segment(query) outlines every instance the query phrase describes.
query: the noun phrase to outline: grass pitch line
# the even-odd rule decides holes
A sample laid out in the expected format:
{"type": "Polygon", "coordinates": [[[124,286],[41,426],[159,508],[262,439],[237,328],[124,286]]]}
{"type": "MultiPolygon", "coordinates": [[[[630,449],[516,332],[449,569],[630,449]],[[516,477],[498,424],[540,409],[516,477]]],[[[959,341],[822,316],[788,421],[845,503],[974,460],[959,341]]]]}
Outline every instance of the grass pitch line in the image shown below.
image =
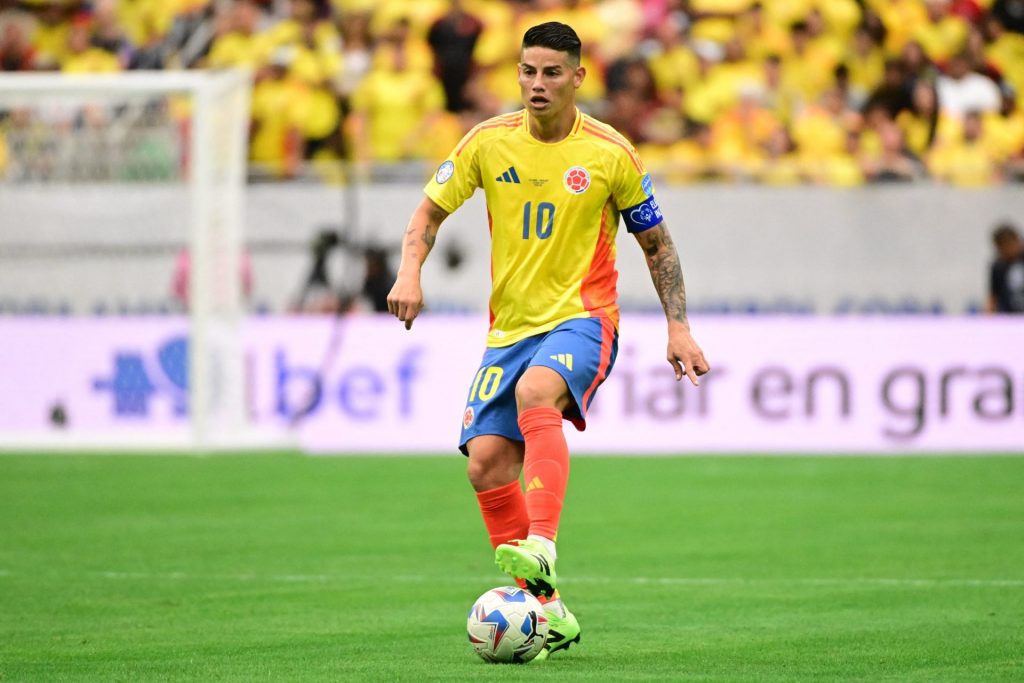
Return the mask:
{"type": "MultiPolygon", "coordinates": [[[[565,579],[568,584],[610,585],[711,586],[762,586],[839,587],[946,588],[1024,588],[1024,579],[993,579],[959,578],[942,579],[858,577],[842,578],[755,578],[721,577],[618,577],[573,576],[565,579]]],[[[239,582],[300,583],[379,582],[381,575],[315,574],[266,574],[250,573],[200,574],[185,572],[87,571],[79,573],[57,572],[50,575],[72,578],[77,577],[116,580],[220,581],[239,582]]],[[[389,580],[410,583],[472,583],[489,584],[497,579],[492,576],[438,576],[422,574],[394,575],[389,580]]],[[[8,569],[0,569],[0,577],[15,577],[21,575],[8,569]]]]}

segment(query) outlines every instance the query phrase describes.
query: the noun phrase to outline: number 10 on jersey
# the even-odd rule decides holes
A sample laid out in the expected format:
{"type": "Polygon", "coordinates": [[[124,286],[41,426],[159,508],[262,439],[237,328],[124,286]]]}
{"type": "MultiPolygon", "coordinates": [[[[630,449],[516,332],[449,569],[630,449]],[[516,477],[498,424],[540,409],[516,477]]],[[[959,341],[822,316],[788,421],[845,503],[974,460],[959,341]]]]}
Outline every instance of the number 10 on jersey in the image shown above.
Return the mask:
{"type": "Polygon", "coordinates": [[[555,206],[548,202],[542,202],[537,205],[535,215],[533,209],[533,202],[525,202],[523,213],[523,231],[522,236],[524,240],[528,240],[535,227],[536,237],[539,239],[547,239],[551,235],[553,228],[553,222],[555,210],[555,206]]]}

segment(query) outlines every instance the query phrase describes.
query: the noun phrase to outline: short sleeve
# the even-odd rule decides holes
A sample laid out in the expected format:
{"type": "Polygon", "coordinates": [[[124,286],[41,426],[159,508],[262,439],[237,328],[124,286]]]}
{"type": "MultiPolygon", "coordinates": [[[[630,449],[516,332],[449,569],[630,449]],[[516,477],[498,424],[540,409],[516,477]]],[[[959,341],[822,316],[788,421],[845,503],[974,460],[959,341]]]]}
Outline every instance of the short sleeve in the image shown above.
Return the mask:
{"type": "Polygon", "coordinates": [[[481,185],[478,156],[479,148],[478,129],[474,128],[460,142],[444,162],[442,162],[424,189],[425,194],[440,207],[450,214],[459,208],[481,185]]]}
{"type": "Polygon", "coordinates": [[[634,150],[630,150],[618,156],[612,189],[613,198],[630,233],[638,233],[654,227],[664,221],[663,215],[654,197],[653,181],[634,150]]]}

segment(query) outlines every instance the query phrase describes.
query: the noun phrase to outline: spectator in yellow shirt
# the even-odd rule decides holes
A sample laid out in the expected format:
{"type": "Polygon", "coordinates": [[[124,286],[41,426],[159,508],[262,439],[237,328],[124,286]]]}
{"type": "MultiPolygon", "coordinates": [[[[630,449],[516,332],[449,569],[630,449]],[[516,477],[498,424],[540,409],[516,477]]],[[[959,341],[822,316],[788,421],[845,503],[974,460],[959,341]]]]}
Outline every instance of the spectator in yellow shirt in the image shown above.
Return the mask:
{"type": "Polygon", "coordinates": [[[262,10],[251,0],[236,0],[233,5],[217,19],[217,35],[212,44],[206,65],[210,68],[220,68],[241,67],[256,70],[268,63],[270,54],[269,43],[266,36],[260,33],[260,25],[263,19],[262,10]]]}
{"type": "MultiPolygon", "coordinates": [[[[1024,108],[1024,34],[1006,30],[1002,23],[994,17],[990,17],[986,23],[986,33],[989,40],[984,49],[987,61],[1001,71],[1004,80],[1014,87],[1018,97],[1017,105],[1024,108]]],[[[1024,15],[1020,19],[1024,23],[1024,15]]]]}
{"type": "Polygon", "coordinates": [[[59,65],[63,63],[68,49],[68,38],[70,31],[70,11],[65,5],[54,2],[45,5],[34,13],[37,21],[32,37],[32,41],[37,53],[37,64],[59,65]]]}
{"type": "Polygon", "coordinates": [[[313,80],[327,79],[334,80],[342,70],[341,41],[337,29],[331,21],[317,15],[317,10],[312,0],[292,0],[290,17],[276,24],[265,36],[265,49],[272,51],[281,47],[291,47],[297,50],[292,64],[293,76],[308,79],[312,71],[320,77],[313,80]]]}
{"type": "Polygon", "coordinates": [[[767,20],[762,2],[755,2],[736,18],[735,24],[736,36],[747,48],[747,53],[750,57],[759,61],[764,59],[771,55],[787,55],[791,50],[790,36],[783,27],[767,20]]]}
{"type": "Polygon", "coordinates": [[[293,177],[300,172],[304,146],[302,102],[307,93],[304,85],[288,78],[288,61],[284,52],[278,52],[268,66],[261,69],[258,73],[252,96],[250,138],[250,157],[256,170],[261,170],[278,177],[293,177]]]}
{"type": "Polygon", "coordinates": [[[66,56],[61,67],[63,72],[73,74],[100,73],[111,73],[121,71],[121,66],[116,56],[105,50],[91,45],[91,28],[87,20],[76,20],[69,30],[66,56]]]}
{"type": "Polygon", "coordinates": [[[756,172],[773,135],[782,125],[775,113],[763,106],[760,101],[761,89],[755,82],[742,85],[738,102],[715,119],[711,130],[712,143],[711,150],[717,165],[734,177],[750,177],[756,172]]]}
{"type": "Polygon", "coordinates": [[[850,94],[854,105],[859,108],[865,103],[873,90],[883,79],[885,64],[884,52],[867,25],[861,25],[855,32],[843,61],[848,68],[850,94]]]}
{"type": "Polygon", "coordinates": [[[838,58],[821,44],[812,42],[812,36],[808,24],[803,21],[794,23],[790,33],[794,51],[783,59],[783,82],[787,88],[799,93],[804,104],[817,102],[824,91],[833,85],[833,71],[838,58]]]}
{"type": "Polygon", "coordinates": [[[799,151],[801,160],[806,167],[812,167],[819,161],[842,153],[845,147],[848,131],[856,128],[859,123],[857,115],[848,109],[840,91],[836,88],[832,88],[824,93],[817,104],[805,108],[793,122],[792,137],[799,151]]]}
{"type": "Polygon", "coordinates": [[[921,163],[906,147],[902,130],[895,122],[888,118],[883,118],[875,129],[881,146],[876,155],[862,157],[862,167],[869,182],[875,183],[912,181],[921,175],[921,163]]]}
{"type": "Polygon", "coordinates": [[[899,54],[903,47],[912,37],[915,31],[927,21],[927,13],[920,0],[867,0],[870,7],[879,17],[885,28],[885,50],[889,56],[899,54]]]}
{"type": "Polygon", "coordinates": [[[719,177],[719,172],[711,152],[711,134],[710,127],[704,124],[694,124],[688,134],[668,147],[666,154],[660,159],[657,154],[653,159],[670,183],[690,183],[703,180],[711,180],[719,177]]]}
{"type": "Polygon", "coordinates": [[[937,96],[933,82],[920,80],[915,83],[912,95],[912,106],[898,113],[896,121],[903,133],[908,149],[920,158],[924,159],[940,136],[940,119],[949,122],[948,117],[940,117],[937,96]]]}
{"type": "Polygon", "coordinates": [[[778,186],[795,185],[804,182],[808,177],[798,156],[794,143],[788,132],[785,128],[780,127],[771,136],[766,147],[764,158],[760,160],[755,172],[756,179],[767,185],[778,186]]]}
{"type": "Polygon", "coordinates": [[[865,184],[865,177],[858,157],[860,134],[858,130],[851,130],[846,132],[846,141],[843,149],[819,160],[812,164],[804,163],[804,169],[809,179],[816,184],[838,187],[855,187],[865,184]]]}
{"type": "MultiPolygon", "coordinates": [[[[982,139],[984,145],[997,160],[1014,168],[1019,167],[1024,157],[1024,112],[1016,104],[1015,91],[1005,82],[1002,88],[1002,106],[999,112],[991,112],[983,114],[982,121],[983,134],[982,139]]],[[[1009,175],[1017,175],[1014,171],[1009,175]]]]}
{"type": "Polygon", "coordinates": [[[675,15],[669,15],[654,28],[654,39],[655,49],[647,58],[648,66],[653,77],[659,100],[667,105],[679,110],[682,103],[683,92],[694,85],[700,78],[700,64],[697,57],[686,41],[682,25],[675,15]]]}
{"type": "Polygon", "coordinates": [[[960,139],[936,148],[930,156],[928,165],[932,175],[939,179],[961,187],[982,187],[990,185],[1000,180],[999,162],[983,143],[983,119],[978,111],[970,111],[963,117],[963,133],[960,139]]]}
{"type": "Polygon", "coordinates": [[[911,34],[911,38],[920,44],[928,58],[937,63],[943,63],[963,49],[966,43],[968,28],[966,23],[962,18],[951,13],[951,0],[925,0],[926,18],[911,34]]]}
{"type": "Polygon", "coordinates": [[[386,163],[419,158],[425,155],[424,142],[428,132],[443,110],[445,104],[443,88],[431,72],[408,68],[405,41],[391,39],[378,47],[373,68],[354,93],[351,101],[352,111],[349,123],[357,162],[364,164],[371,162],[386,163]]]}

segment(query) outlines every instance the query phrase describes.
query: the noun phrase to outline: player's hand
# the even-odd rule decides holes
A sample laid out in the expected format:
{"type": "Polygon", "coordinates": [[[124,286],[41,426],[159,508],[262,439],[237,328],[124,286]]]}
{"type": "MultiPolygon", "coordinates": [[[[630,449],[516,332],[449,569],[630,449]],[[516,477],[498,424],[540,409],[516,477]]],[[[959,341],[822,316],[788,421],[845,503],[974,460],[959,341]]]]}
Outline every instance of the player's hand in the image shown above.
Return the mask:
{"type": "Polygon", "coordinates": [[[678,382],[686,375],[694,386],[699,386],[698,377],[707,373],[711,369],[702,351],[691,335],[688,326],[677,322],[670,323],[667,356],[667,360],[673,367],[678,382]]]}
{"type": "Polygon", "coordinates": [[[400,273],[387,298],[389,312],[405,323],[405,329],[411,329],[413,322],[425,305],[423,295],[418,276],[404,276],[400,273]]]}

